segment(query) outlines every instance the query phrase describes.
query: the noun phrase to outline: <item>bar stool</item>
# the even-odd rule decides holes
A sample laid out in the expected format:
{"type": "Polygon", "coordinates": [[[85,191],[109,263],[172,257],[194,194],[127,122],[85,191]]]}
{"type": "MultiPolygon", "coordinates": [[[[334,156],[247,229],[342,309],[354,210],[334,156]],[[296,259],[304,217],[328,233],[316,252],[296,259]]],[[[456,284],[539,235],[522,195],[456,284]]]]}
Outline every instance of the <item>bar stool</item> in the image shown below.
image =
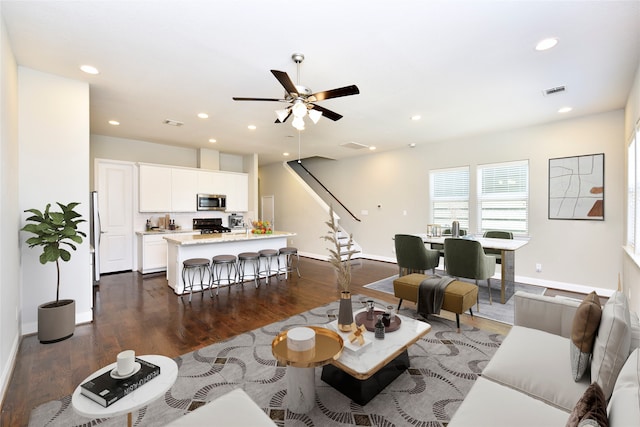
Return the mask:
{"type": "Polygon", "coordinates": [[[279,261],[278,257],[279,253],[278,250],[272,249],[264,249],[259,251],[260,259],[264,259],[264,269],[259,271],[259,273],[264,273],[265,275],[266,283],[269,284],[269,277],[273,272],[278,278],[279,270],[279,261]],[[277,264],[275,268],[273,266],[274,257],[277,264]]]}
{"type": "MultiPolygon", "coordinates": [[[[236,278],[238,273],[237,263],[237,259],[235,255],[218,255],[213,257],[211,267],[212,273],[211,277],[212,281],[212,285],[216,283],[216,294],[217,296],[220,285],[220,281],[227,281],[226,285],[229,286],[236,282],[236,278]],[[222,273],[226,266],[226,277],[222,277],[222,273]]],[[[213,296],[210,288],[210,295],[213,296]]]]}
{"type": "Polygon", "coordinates": [[[211,276],[209,260],[204,258],[192,258],[183,261],[182,278],[185,291],[189,286],[189,303],[192,299],[193,285],[195,280],[196,274],[200,273],[200,280],[201,290],[205,291],[204,280],[205,271],[209,276],[208,285],[209,291],[211,286],[210,282],[211,276]]]}
{"type": "Polygon", "coordinates": [[[297,273],[298,277],[301,277],[299,270],[299,258],[298,251],[296,247],[286,247],[278,249],[279,255],[284,256],[284,266],[279,268],[279,272],[284,274],[293,273],[294,269],[297,273]]]}
{"type": "Polygon", "coordinates": [[[256,288],[258,288],[258,280],[260,279],[259,270],[260,258],[260,254],[256,252],[245,252],[238,254],[238,272],[239,282],[243,284],[245,277],[245,268],[247,261],[252,269],[253,273],[248,275],[249,279],[253,279],[255,283],[256,288]]]}

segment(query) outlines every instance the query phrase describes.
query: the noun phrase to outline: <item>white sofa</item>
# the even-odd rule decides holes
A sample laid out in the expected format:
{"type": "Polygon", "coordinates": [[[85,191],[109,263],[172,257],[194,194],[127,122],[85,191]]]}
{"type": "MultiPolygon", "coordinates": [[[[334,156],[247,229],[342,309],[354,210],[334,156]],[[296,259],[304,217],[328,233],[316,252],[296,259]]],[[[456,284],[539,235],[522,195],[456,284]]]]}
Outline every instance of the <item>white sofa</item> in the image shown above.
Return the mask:
{"type": "Polygon", "coordinates": [[[272,427],[277,426],[258,405],[241,389],[237,388],[192,411],[168,424],[167,427],[200,427],[204,426],[221,427],[272,427]]]}
{"type": "Polygon", "coordinates": [[[570,352],[570,340],[574,316],[580,301],[517,292],[515,296],[515,321],[513,327],[492,359],[487,365],[454,415],[447,427],[520,426],[565,426],[573,409],[591,383],[592,377],[602,388],[608,401],[607,416],[611,427],[640,426],[640,357],[638,316],[622,308],[626,299],[621,293],[616,293],[603,308],[590,369],[580,381],[575,382],[572,376],[570,352]],[[628,325],[628,335],[613,333],[609,330],[612,315],[617,323],[618,331],[628,325]],[[607,379],[601,372],[606,368],[612,370],[611,379],[607,379]],[[612,308],[614,300],[623,302],[612,308]],[[603,358],[605,362],[593,362],[603,358]],[[620,373],[615,372],[621,367],[620,373]]]}

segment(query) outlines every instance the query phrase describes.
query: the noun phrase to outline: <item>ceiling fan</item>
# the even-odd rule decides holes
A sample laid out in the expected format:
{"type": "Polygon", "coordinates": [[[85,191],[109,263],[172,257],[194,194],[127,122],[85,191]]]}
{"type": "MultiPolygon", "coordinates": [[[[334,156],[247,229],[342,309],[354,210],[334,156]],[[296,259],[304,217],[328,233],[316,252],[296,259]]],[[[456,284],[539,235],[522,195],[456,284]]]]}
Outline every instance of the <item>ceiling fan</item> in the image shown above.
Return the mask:
{"type": "Polygon", "coordinates": [[[359,94],[359,90],[356,85],[352,85],[325,91],[314,93],[308,88],[299,84],[300,70],[300,65],[304,59],[304,55],[300,53],[295,53],[291,55],[293,60],[297,65],[297,84],[294,83],[285,71],[271,70],[271,72],[285,89],[285,95],[283,99],[273,98],[260,98],[232,97],[236,101],[262,101],[285,102],[291,104],[284,109],[276,111],[277,118],[275,123],[284,123],[292,114],[294,117],[292,124],[297,130],[304,130],[304,116],[308,115],[311,120],[316,124],[322,115],[330,120],[337,121],[344,116],[318,105],[315,103],[323,100],[345,96],[359,94]]]}

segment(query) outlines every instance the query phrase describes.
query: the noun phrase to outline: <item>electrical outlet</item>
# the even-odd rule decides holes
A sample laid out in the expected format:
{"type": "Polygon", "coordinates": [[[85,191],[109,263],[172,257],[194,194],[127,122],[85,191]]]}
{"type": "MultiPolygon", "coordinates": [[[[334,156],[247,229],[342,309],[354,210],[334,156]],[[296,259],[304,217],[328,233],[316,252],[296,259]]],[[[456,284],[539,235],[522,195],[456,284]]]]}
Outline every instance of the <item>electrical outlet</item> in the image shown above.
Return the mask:
{"type": "Polygon", "coordinates": [[[536,268],[536,272],[542,272],[542,264],[540,263],[536,263],[535,268],[536,268]]]}

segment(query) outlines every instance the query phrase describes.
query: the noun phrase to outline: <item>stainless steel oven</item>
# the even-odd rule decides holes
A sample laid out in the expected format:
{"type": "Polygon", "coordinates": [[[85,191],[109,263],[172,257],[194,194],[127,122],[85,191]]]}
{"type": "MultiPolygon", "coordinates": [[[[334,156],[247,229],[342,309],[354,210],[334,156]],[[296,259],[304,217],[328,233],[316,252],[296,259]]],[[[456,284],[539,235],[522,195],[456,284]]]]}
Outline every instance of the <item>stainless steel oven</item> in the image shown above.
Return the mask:
{"type": "Polygon", "coordinates": [[[226,195],[218,195],[198,193],[197,196],[197,211],[226,211],[226,195]]]}

